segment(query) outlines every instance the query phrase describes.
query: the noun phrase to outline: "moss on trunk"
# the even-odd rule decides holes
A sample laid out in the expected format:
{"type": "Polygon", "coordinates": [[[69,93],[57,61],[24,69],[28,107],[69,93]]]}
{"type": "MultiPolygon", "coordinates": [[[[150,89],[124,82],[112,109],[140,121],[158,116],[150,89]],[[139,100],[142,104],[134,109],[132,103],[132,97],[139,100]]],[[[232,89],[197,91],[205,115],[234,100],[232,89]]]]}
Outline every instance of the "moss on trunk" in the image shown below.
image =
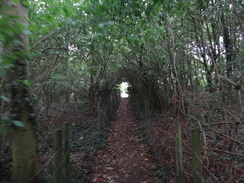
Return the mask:
{"type": "Polygon", "coordinates": [[[11,0],[7,0],[3,6],[4,13],[4,17],[8,20],[8,30],[12,30],[5,36],[5,46],[4,44],[6,58],[12,63],[12,67],[9,70],[8,76],[9,82],[9,91],[11,95],[11,107],[10,116],[13,121],[18,121],[22,123],[22,125],[13,125],[12,145],[13,153],[13,168],[14,178],[15,182],[19,183],[34,182],[40,182],[40,179],[38,178],[39,168],[37,159],[36,142],[34,130],[34,115],[32,109],[32,104],[29,92],[28,83],[27,72],[28,50],[29,45],[28,30],[28,9],[21,0],[17,3],[11,0]]]}

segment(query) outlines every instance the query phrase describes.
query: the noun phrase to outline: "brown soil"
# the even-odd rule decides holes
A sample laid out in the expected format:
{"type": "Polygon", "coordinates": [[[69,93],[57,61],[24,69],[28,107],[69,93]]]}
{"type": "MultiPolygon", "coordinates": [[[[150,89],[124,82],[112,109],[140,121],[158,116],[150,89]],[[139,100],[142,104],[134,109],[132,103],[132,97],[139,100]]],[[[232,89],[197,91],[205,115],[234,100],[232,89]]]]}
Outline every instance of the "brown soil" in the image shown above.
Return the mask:
{"type": "Polygon", "coordinates": [[[141,142],[136,132],[137,128],[137,122],[133,115],[128,106],[128,99],[121,99],[121,102],[117,112],[116,120],[111,127],[110,131],[110,135],[108,139],[108,143],[107,148],[99,153],[96,159],[96,164],[93,173],[91,177],[91,182],[102,183],[156,183],[154,182],[161,183],[160,179],[156,176],[157,168],[153,160],[147,157],[146,152],[147,146],[141,142]]]}

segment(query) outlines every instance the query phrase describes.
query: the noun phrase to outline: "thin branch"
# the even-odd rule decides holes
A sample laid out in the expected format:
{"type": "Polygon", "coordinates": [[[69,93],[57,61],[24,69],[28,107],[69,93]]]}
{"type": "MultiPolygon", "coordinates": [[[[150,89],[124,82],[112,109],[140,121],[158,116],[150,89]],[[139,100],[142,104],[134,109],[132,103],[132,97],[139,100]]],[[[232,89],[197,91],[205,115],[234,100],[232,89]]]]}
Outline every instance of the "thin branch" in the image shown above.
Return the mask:
{"type": "Polygon", "coordinates": [[[210,130],[225,137],[239,144],[244,145],[244,143],[235,139],[231,137],[221,133],[211,128],[209,128],[210,130]]]}
{"type": "Polygon", "coordinates": [[[241,84],[239,84],[226,77],[222,75],[218,74],[218,78],[221,79],[221,80],[226,82],[230,84],[236,88],[234,89],[240,90],[240,91],[244,92],[244,89],[241,84]]]}
{"type": "Polygon", "coordinates": [[[237,117],[228,110],[226,109],[222,109],[226,112],[237,121],[236,122],[235,124],[237,124],[237,125],[242,123],[237,117]]]}
{"type": "Polygon", "coordinates": [[[244,155],[242,154],[235,153],[230,151],[222,150],[211,148],[207,148],[204,150],[210,150],[218,152],[221,152],[234,155],[244,157],[244,155]]]}
{"type": "Polygon", "coordinates": [[[48,34],[44,36],[34,43],[33,42],[33,47],[37,46],[39,44],[43,41],[47,39],[59,30],[55,30],[53,31],[48,34]]]}

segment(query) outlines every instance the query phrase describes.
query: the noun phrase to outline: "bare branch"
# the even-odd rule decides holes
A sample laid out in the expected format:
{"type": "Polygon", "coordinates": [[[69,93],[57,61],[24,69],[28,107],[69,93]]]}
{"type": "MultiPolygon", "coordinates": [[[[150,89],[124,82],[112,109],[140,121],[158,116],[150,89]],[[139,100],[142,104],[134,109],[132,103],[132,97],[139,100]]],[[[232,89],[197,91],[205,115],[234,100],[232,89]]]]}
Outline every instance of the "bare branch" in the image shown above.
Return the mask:
{"type": "Polygon", "coordinates": [[[218,78],[221,79],[221,80],[226,82],[230,84],[236,88],[234,89],[240,90],[240,91],[244,92],[244,89],[241,84],[239,84],[226,77],[222,75],[218,74],[218,78]]]}
{"type": "Polygon", "coordinates": [[[39,44],[43,41],[47,39],[59,30],[55,30],[53,31],[39,39],[38,41],[33,44],[33,47],[37,46],[39,44]]]}
{"type": "Polygon", "coordinates": [[[210,130],[214,132],[227,138],[239,144],[244,145],[244,143],[235,139],[231,137],[221,133],[211,128],[209,128],[210,130]]]}
{"type": "Polygon", "coordinates": [[[212,148],[208,148],[204,150],[210,150],[218,152],[221,152],[234,155],[244,157],[244,155],[242,154],[240,154],[228,151],[224,150],[221,150],[212,148]]]}

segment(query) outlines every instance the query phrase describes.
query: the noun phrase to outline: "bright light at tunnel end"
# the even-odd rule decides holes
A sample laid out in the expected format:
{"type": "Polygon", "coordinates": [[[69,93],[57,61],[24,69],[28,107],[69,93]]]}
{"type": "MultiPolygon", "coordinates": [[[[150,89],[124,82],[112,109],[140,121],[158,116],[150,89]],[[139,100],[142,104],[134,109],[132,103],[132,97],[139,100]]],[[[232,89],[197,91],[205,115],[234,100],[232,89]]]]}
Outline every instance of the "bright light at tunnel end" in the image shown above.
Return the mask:
{"type": "Polygon", "coordinates": [[[121,94],[121,98],[128,98],[129,96],[128,92],[127,88],[128,90],[128,85],[130,85],[126,82],[122,82],[120,86],[122,86],[120,88],[122,89],[120,90],[121,92],[120,96],[121,94]]]}

